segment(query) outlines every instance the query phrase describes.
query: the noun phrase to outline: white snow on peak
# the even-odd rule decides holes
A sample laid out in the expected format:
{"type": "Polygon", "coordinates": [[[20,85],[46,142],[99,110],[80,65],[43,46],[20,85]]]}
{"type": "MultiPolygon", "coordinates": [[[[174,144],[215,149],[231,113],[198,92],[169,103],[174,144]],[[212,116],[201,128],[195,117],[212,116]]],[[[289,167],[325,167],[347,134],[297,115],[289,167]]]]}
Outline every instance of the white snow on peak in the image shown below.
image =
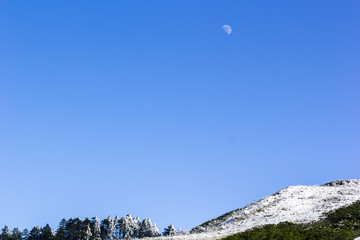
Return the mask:
{"type": "MultiPolygon", "coordinates": [[[[352,203],[360,199],[360,180],[340,180],[322,185],[308,186],[291,186],[283,189],[278,192],[253,203],[241,209],[236,210],[222,216],[207,223],[194,228],[196,233],[185,235],[171,237],[171,239],[216,239],[229,235],[247,230],[257,226],[269,224],[275,224],[286,221],[297,223],[307,223],[318,220],[323,217],[324,213],[352,203]]],[[[170,239],[162,237],[155,239],[170,239]]]]}

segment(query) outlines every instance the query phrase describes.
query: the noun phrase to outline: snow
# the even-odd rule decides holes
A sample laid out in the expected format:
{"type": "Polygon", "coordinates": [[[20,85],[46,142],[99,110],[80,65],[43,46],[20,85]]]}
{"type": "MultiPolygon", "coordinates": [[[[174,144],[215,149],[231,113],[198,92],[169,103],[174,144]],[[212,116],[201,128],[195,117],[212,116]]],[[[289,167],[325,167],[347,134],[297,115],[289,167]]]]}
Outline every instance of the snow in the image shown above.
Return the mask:
{"type": "Polygon", "coordinates": [[[164,239],[218,239],[228,235],[244,231],[251,228],[267,224],[275,224],[286,221],[297,223],[307,223],[318,220],[327,212],[343,206],[348,205],[360,199],[360,180],[339,180],[328,184],[311,186],[291,186],[281,190],[276,193],[252,203],[242,209],[236,210],[224,217],[212,220],[207,226],[199,226],[194,229],[199,233],[179,236],[152,238],[157,240],[164,239]]]}

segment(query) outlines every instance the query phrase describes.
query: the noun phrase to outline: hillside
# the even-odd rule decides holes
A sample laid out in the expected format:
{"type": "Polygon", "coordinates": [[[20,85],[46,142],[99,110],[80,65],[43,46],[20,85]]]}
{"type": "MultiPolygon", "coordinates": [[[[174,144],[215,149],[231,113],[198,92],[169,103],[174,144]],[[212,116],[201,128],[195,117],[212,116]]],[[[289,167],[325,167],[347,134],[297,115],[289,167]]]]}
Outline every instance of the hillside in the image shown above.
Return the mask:
{"type": "Polygon", "coordinates": [[[265,239],[270,240],[299,240],[303,239],[312,240],[320,239],[325,240],[354,240],[355,238],[360,236],[360,201],[357,201],[351,204],[326,213],[322,219],[311,223],[299,224],[284,222],[277,224],[271,224],[253,228],[224,238],[223,240],[261,240],[265,239]]]}
{"type": "Polygon", "coordinates": [[[227,213],[217,218],[204,223],[192,229],[190,235],[173,237],[171,239],[215,239],[250,229],[259,226],[269,224],[276,224],[287,221],[294,223],[309,223],[321,219],[325,213],[350,204],[360,199],[360,180],[338,180],[333,182],[322,185],[308,186],[291,186],[281,190],[271,195],[242,208],[227,213]]]}

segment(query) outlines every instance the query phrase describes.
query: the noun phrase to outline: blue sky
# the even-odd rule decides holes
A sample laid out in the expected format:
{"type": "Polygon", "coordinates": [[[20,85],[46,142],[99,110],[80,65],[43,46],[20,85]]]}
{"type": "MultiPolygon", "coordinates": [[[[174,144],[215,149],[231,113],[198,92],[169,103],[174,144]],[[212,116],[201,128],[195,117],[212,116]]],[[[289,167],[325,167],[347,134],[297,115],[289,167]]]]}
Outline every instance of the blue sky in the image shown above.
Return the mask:
{"type": "Polygon", "coordinates": [[[55,229],[61,218],[124,215],[130,213],[141,218],[151,217],[161,230],[169,224],[188,229],[228,211],[238,208],[287,186],[320,184],[337,179],[359,178],[360,160],[360,82],[360,1],[323,0],[281,1],[165,1],[50,1],[0,0],[0,6],[0,226],[27,228],[48,223],[55,229]],[[227,23],[234,29],[231,35],[225,34],[221,28],[227,23]]]}

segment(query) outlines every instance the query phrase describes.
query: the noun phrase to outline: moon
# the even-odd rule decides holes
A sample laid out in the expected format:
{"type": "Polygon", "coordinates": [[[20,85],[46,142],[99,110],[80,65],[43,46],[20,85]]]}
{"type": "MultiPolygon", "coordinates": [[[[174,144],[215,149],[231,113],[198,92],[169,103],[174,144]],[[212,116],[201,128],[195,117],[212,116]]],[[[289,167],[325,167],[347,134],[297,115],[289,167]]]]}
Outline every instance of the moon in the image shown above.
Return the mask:
{"type": "Polygon", "coordinates": [[[232,33],[232,29],[231,26],[227,25],[223,25],[222,27],[224,31],[227,35],[230,35],[232,33]]]}

